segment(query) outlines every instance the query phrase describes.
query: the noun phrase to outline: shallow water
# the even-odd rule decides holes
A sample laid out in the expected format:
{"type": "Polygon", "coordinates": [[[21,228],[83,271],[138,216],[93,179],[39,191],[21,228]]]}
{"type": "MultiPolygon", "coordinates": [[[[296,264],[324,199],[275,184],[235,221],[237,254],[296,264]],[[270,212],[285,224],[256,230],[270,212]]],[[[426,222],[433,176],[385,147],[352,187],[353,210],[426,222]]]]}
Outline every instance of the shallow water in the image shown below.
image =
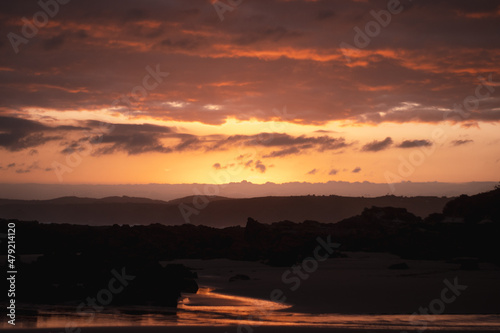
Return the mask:
{"type": "MultiPolygon", "coordinates": [[[[267,326],[307,326],[360,329],[409,330],[423,329],[468,331],[481,330],[500,331],[500,315],[439,315],[410,317],[410,315],[368,315],[358,314],[354,315],[336,314],[307,314],[293,312],[290,305],[252,298],[220,294],[209,288],[200,288],[197,294],[186,297],[182,300],[175,315],[163,313],[160,308],[152,308],[140,307],[115,309],[111,312],[102,312],[92,316],[88,314],[80,314],[70,308],[39,308],[37,315],[32,317],[18,316],[15,328],[49,328],[115,326],[223,326],[230,325],[267,326]]],[[[12,326],[2,321],[1,328],[12,328],[12,326]]]]}

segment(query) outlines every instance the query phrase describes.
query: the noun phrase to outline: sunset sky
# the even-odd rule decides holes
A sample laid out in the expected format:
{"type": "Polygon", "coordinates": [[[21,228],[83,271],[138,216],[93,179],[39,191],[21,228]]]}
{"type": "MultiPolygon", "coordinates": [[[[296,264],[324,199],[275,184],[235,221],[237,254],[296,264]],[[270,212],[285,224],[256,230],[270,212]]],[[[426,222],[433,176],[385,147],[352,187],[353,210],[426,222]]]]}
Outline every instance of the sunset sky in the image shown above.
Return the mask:
{"type": "Polygon", "coordinates": [[[446,182],[499,181],[500,164],[500,5],[499,1],[379,0],[246,0],[242,1],[174,0],[84,0],[45,0],[45,10],[35,1],[2,1],[0,13],[0,183],[130,184],[135,183],[219,183],[247,181],[255,183],[354,181],[384,182],[446,182]]]}

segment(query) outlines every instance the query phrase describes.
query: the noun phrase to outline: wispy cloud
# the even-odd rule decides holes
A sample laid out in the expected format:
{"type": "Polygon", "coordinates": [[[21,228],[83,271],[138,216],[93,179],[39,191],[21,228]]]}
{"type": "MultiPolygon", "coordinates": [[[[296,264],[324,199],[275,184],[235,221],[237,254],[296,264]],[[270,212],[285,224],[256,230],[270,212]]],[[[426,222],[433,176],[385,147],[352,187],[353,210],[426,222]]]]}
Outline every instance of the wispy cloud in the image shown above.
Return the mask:
{"type": "Polygon", "coordinates": [[[471,143],[475,142],[474,141],[469,139],[465,140],[454,140],[450,143],[454,146],[458,146],[465,145],[471,143]]]}
{"type": "Polygon", "coordinates": [[[330,170],[329,175],[334,175],[338,174],[339,170],[335,169],[331,169],[333,170],[330,170]]]}
{"type": "Polygon", "coordinates": [[[313,169],[306,173],[309,175],[314,175],[319,171],[315,168],[313,169]]]}
{"type": "Polygon", "coordinates": [[[18,151],[39,146],[50,141],[58,140],[62,139],[61,132],[80,130],[86,129],[81,127],[65,126],[49,127],[38,122],[15,117],[6,117],[0,116],[0,146],[10,151],[18,151]]]}
{"type": "Polygon", "coordinates": [[[431,142],[428,140],[406,140],[404,141],[397,146],[400,148],[408,148],[423,147],[432,146],[432,142],[431,142]]]}
{"type": "Polygon", "coordinates": [[[367,144],[362,147],[362,150],[368,152],[375,152],[383,150],[388,148],[392,145],[393,141],[391,137],[388,137],[381,141],[379,141],[375,140],[367,144]]]}

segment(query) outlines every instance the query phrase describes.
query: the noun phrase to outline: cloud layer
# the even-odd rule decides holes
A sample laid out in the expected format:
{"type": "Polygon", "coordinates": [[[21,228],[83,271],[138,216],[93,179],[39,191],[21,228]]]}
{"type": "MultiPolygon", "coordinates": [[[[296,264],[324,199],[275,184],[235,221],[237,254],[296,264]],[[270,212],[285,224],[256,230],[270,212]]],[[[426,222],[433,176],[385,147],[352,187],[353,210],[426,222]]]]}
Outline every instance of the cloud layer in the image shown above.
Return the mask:
{"type": "MultiPolygon", "coordinates": [[[[476,88],[483,82],[483,87],[477,91],[481,97],[466,119],[457,114],[450,114],[450,119],[496,122],[500,120],[499,101],[494,92],[500,88],[500,41],[497,33],[500,27],[500,8],[497,1],[402,1],[402,9],[365,47],[354,50],[347,61],[340,44],[356,45],[356,26],[363,31],[367,23],[375,20],[370,11],[378,12],[387,8],[386,0],[348,1],[301,1],[257,0],[243,3],[232,11],[225,13],[222,23],[209,0],[177,1],[89,1],[60,5],[57,14],[26,43],[19,44],[17,55],[7,37],[0,44],[1,112],[10,113],[33,108],[46,108],[61,111],[99,109],[120,107],[134,117],[148,115],[167,120],[197,121],[218,125],[229,118],[270,120],[278,117],[268,110],[287,105],[294,122],[317,124],[332,120],[351,120],[370,123],[393,122],[442,122],[457,104],[462,104],[468,96],[476,96],[476,88]],[[171,74],[157,85],[151,80],[144,81],[148,67],[158,66],[171,74]],[[144,84],[155,89],[143,91],[144,84]]],[[[0,18],[0,32],[3,37],[12,32],[22,37],[23,17],[30,18],[41,9],[35,1],[20,0],[4,4],[0,18]]],[[[135,142],[124,144],[131,148],[135,142]]]]}

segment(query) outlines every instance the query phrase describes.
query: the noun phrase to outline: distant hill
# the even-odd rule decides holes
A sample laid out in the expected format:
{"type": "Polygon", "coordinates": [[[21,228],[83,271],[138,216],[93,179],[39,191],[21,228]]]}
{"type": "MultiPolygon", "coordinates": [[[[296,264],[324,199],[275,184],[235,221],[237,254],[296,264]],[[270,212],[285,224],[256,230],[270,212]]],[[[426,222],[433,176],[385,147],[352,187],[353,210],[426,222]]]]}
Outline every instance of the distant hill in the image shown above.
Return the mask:
{"type": "MultiPolygon", "coordinates": [[[[16,281],[16,303],[64,304],[77,306],[86,296],[98,294],[111,269],[126,266],[126,272],[138,278],[113,300],[113,305],[157,305],[174,312],[181,292],[195,292],[199,289],[195,279],[197,275],[182,265],[170,264],[164,267],[158,262],[184,258],[199,259],[226,258],[236,260],[259,261],[272,266],[288,267],[302,262],[303,269],[306,261],[317,254],[318,243],[333,258],[349,257],[353,251],[393,253],[406,261],[385,266],[384,262],[363,262],[388,271],[379,276],[393,280],[395,274],[389,274],[389,269],[409,270],[398,274],[398,279],[436,273],[432,271],[410,271],[419,263],[407,261],[412,259],[443,260],[455,265],[449,274],[467,276],[474,270],[483,270],[480,282],[489,284],[484,288],[486,297],[478,298],[479,303],[488,305],[480,313],[497,313],[499,293],[489,263],[500,265],[499,251],[500,221],[499,209],[500,189],[469,197],[463,196],[449,201],[441,214],[434,213],[424,219],[403,208],[373,206],[363,209],[361,213],[344,219],[336,223],[321,223],[309,220],[301,223],[286,221],[265,224],[248,217],[245,227],[217,228],[187,224],[176,226],[158,224],[131,226],[127,225],[93,226],[62,224],[45,224],[33,221],[4,220],[0,218],[0,225],[6,228],[9,222],[16,222],[17,244],[16,254],[37,259],[23,262],[22,273],[16,281]]],[[[282,209],[287,205],[289,211],[313,215],[319,207],[322,213],[347,210],[376,201],[422,207],[426,204],[436,204],[436,198],[407,198],[385,197],[370,199],[333,197],[276,197],[236,200],[216,198],[199,216],[218,208],[238,210],[244,206],[264,214],[268,206],[282,209]]],[[[3,200],[0,209],[18,209],[18,215],[34,208],[34,214],[45,212],[73,214],[73,220],[82,215],[94,218],[104,212],[124,218],[131,212],[143,209],[142,216],[152,216],[162,209],[177,209],[170,203],[148,203],[136,198],[107,198],[98,200],[86,198],[63,198],[46,202],[14,203],[10,200],[3,200]]],[[[178,203],[186,204],[201,198],[182,198],[178,203]]],[[[366,279],[369,288],[373,274],[367,274],[366,279]]],[[[0,262],[0,269],[7,270],[6,261],[0,262]]],[[[401,290],[397,281],[396,292],[401,290]]],[[[339,267],[341,273],[344,262],[339,267]]]]}
{"type": "MultiPolygon", "coordinates": [[[[340,244],[340,251],[388,252],[410,259],[430,259],[449,260],[459,262],[465,258],[500,263],[499,254],[500,218],[497,206],[500,189],[471,197],[463,197],[452,200],[443,211],[451,210],[453,217],[462,218],[462,222],[448,223],[449,213],[434,215],[424,219],[403,208],[373,206],[363,209],[360,213],[334,223],[321,223],[309,220],[299,223],[283,220],[279,222],[265,224],[250,217],[246,219],[244,227],[215,228],[206,226],[153,224],[146,226],[115,225],[98,227],[63,224],[42,224],[38,222],[18,222],[15,229],[24,237],[19,238],[19,254],[51,254],[55,251],[64,254],[86,253],[90,256],[114,255],[118,254],[144,261],[168,260],[178,258],[225,258],[241,260],[262,260],[272,265],[289,266],[309,255],[316,246],[318,236],[340,244]],[[477,205],[482,205],[478,219],[469,221],[465,218],[477,205]]],[[[293,199],[312,202],[348,200],[363,199],[359,198],[325,197],[279,198],[262,198],[267,201],[275,199],[283,200],[292,207],[293,199]]],[[[212,203],[224,203],[224,207],[237,204],[242,200],[220,200],[212,203]]],[[[123,210],[128,206],[141,204],[128,204],[120,206],[123,210]]],[[[9,221],[0,219],[0,225],[4,225],[9,221]]],[[[90,205],[80,205],[90,211],[90,205]]],[[[164,207],[177,207],[164,203],[164,207]]],[[[417,198],[398,198],[408,200],[417,198]]]]}
{"type": "Polygon", "coordinates": [[[188,223],[217,227],[244,225],[250,216],[264,223],[287,220],[298,222],[306,220],[313,220],[325,223],[334,223],[346,218],[360,214],[365,208],[373,206],[403,208],[422,218],[434,213],[441,213],[444,206],[452,199],[441,197],[407,197],[385,196],[373,198],[332,196],[311,196],[267,197],[240,199],[233,199],[221,197],[197,197],[191,196],[167,202],[142,198],[126,197],[109,197],[100,199],[69,197],[47,200],[32,200],[28,201],[18,200],[0,199],[0,218],[27,220],[35,220],[45,223],[64,223],[94,225],[107,225],[120,224],[143,225],[158,223],[166,225],[177,225],[188,223]],[[188,219],[184,218],[180,208],[188,215],[188,219]]]}
{"type": "Polygon", "coordinates": [[[500,188],[498,185],[495,190],[470,196],[466,195],[462,195],[459,197],[448,202],[445,206],[442,214],[434,214],[427,219],[436,222],[464,222],[470,224],[496,222],[500,221],[500,188]]]}
{"type": "MultiPolygon", "coordinates": [[[[189,204],[193,203],[194,200],[196,200],[196,196],[187,196],[185,197],[184,197],[168,201],[168,204],[177,205],[182,204],[180,203],[189,204]]],[[[230,198],[219,196],[206,196],[203,198],[207,198],[209,202],[217,201],[222,200],[228,200],[232,198],[230,198]]]]}
{"type": "Polygon", "coordinates": [[[22,200],[4,199],[0,199],[0,205],[15,204],[45,205],[46,204],[79,204],[112,203],[121,203],[125,204],[130,203],[140,203],[159,204],[163,204],[167,203],[166,201],[143,198],[123,196],[114,196],[97,199],[98,198],[90,198],[70,196],[46,200],[22,200]]]}
{"type": "Polygon", "coordinates": [[[128,195],[132,197],[141,197],[167,201],[189,196],[204,190],[208,186],[215,190],[219,196],[231,198],[253,198],[271,196],[333,195],[356,197],[374,197],[387,195],[410,196],[441,196],[454,197],[464,194],[471,195],[490,190],[498,183],[494,182],[478,182],[456,183],[430,182],[412,182],[406,181],[389,185],[385,183],[331,181],[324,183],[295,182],[278,184],[269,182],[262,184],[256,184],[246,181],[237,183],[219,184],[214,188],[212,184],[68,184],[64,183],[50,184],[25,183],[19,184],[0,183],[0,197],[27,200],[35,199],[40,200],[77,195],[90,198],[128,195]]]}

